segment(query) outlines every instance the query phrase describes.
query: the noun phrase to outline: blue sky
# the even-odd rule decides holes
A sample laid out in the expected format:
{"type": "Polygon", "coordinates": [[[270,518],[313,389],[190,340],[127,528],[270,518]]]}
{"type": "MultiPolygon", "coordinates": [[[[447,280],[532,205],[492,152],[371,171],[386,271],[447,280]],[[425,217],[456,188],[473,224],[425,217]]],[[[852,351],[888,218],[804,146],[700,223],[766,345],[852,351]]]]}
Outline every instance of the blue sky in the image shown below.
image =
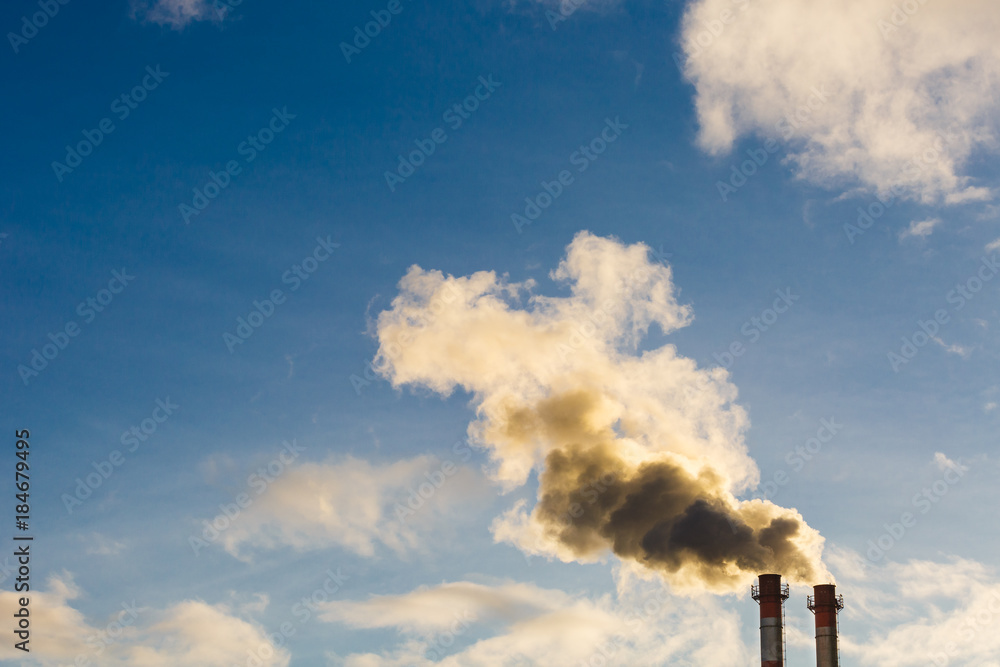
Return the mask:
{"type": "MultiPolygon", "coordinates": [[[[462,345],[531,366],[540,338],[493,337],[473,327],[477,309],[455,312],[454,328],[427,326],[452,351],[437,359],[408,349],[380,375],[369,368],[407,312],[425,312],[419,289],[400,285],[413,266],[457,279],[492,270],[506,308],[558,328],[578,321],[573,280],[552,280],[576,238],[601,239],[578,251],[583,267],[599,266],[596,247],[614,256],[609,272],[648,267],[671,302],[648,305],[640,289],[621,298],[626,319],[649,307],[651,324],[636,349],[609,337],[614,362],[670,347],[697,366],[692,382],[721,366],[746,418],[702,464],[728,470],[733,504],[766,494],[756,481],[783,480],[767,497],[826,538],[821,560],[848,600],[841,619],[845,665],[988,665],[1000,660],[1000,643],[975,625],[961,650],[945,646],[1000,588],[995,555],[997,358],[995,154],[1000,54],[992,39],[1000,14],[989,2],[963,0],[947,12],[928,3],[895,18],[892,4],[830,0],[784,13],[776,1],[585,2],[579,7],[530,1],[392,5],[278,4],[159,0],[150,3],[52,4],[43,22],[39,3],[9,2],[0,18],[8,44],[2,63],[7,94],[0,111],[7,137],[0,184],[5,424],[13,468],[14,430],[31,430],[32,590],[38,591],[30,657],[4,642],[0,655],[10,664],[143,664],[240,665],[290,623],[263,665],[586,664],[607,632],[651,595],[667,596],[611,656],[611,664],[750,664],[757,651],[757,612],[742,572],[726,591],[697,590],[615,554],[568,555],[563,544],[500,539],[496,523],[519,501],[534,508],[545,458],[533,459],[523,480],[504,479],[497,462],[522,460],[476,434],[495,395],[530,402],[513,379],[478,385],[476,365],[451,367],[462,345]],[[190,539],[241,496],[250,500],[216,541],[195,549],[190,539]],[[400,523],[396,509],[420,483],[445,480],[415,516],[400,523]],[[138,618],[96,657],[93,642],[133,600],[138,618]],[[567,171],[572,178],[530,224],[516,224],[527,205],[567,171]],[[917,519],[882,557],[870,558],[870,546],[908,511],[917,519]],[[348,63],[343,47],[373,16],[392,18],[348,63]],[[392,189],[385,174],[430,140],[434,152],[392,189]],[[224,342],[277,289],[281,296],[241,344],[224,342]],[[75,488],[118,450],[121,463],[84,499],[75,488]],[[843,426],[807,460],[794,453],[820,431],[825,419],[843,426]],[[215,175],[222,186],[198,214],[184,216],[215,175]],[[547,320],[531,294],[549,297],[566,319],[547,320]],[[615,137],[598,156],[580,157],[602,132],[615,137]],[[293,605],[323,590],[307,619],[293,605]],[[794,297],[785,313],[769,313],[780,292],[794,297]],[[134,428],[146,438],[131,451],[121,435],[134,428]],[[685,326],[665,326],[686,306],[693,317],[685,326]],[[914,497],[926,488],[935,498],[925,514],[914,497]],[[785,137],[776,122],[803,108],[785,137]],[[872,212],[870,227],[858,227],[859,209],[872,212]],[[467,119],[446,114],[465,100],[467,119]],[[463,602],[472,621],[454,620],[463,602]]],[[[790,661],[812,661],[812,636],[802,580],[788,603],[790,661]]],[[[664,442],[646,452],[652,458],[681,455],[664,442]]],[[[5,572],[3,606],[14,605],[13,577],[5,572]]]]}

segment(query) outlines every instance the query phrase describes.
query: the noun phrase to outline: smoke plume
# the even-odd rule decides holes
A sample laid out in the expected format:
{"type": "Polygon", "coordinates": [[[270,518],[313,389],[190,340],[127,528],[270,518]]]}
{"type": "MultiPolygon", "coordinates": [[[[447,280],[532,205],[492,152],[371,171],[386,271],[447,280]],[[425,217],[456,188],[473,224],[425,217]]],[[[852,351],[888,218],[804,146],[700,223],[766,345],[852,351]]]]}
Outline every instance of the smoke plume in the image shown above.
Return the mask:
{"type": "Polygon", "coordinates": [[[580,232],[551,278],[569,285],[570,295],[559,297],[533,295],[534,282],[514,283],[489,271],[458,278],[411,266],[390,309],[379,314],[376,368],[396,386],[422,386],[446,396],[459,387],[471,393],[478,418],[469,426],[470,437],[490,453],[493,478],[507,490],[526,484],[533,470],[538,472],[538,499],[531,512],[522,501],[494,522],[493,535],[530,553],[586,562],[604,558],[609,551],[661,573],[675,586],[727,591],[746,584],[760,571],[780,572],[793,581],[811,583],[827,575],[820,559],[824,539],[796,512],[763,500],[739,501],[735,495],[756,487],[760,475],[743,442],[748,420],[724,369],[700,369],[669,344],[639,352],[638,345],[654,324],[665,334],[691,323],[691,308],[678,304],[669,266],[650,261],[647,245],[630,245],[580,232]]]}

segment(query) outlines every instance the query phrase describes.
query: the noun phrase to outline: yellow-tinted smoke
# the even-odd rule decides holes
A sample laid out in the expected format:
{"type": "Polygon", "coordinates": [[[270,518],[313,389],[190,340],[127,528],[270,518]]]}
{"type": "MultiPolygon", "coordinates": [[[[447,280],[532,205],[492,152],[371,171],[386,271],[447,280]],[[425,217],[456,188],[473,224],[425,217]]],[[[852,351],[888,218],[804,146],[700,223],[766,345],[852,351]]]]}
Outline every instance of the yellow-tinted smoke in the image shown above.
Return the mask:
{"type": "Polygon", "coordinates": [[[599,559],[609,551],[656,570],[677,586],[726,591],[745,585],[760,571],[780,571],[791,580],[812,583],[827,574],[820,560],[823,540],[796,512],[765,501],[738,501],[734,495],[756,486],[760,473],[746,451],[743,435],[749,423],[724,369],[700,369],[671,345],[639,352],[637,347],[653,324],[665,335],[691,322],[691,309],[677,303],[670,267],[650,261],[646,245],[630,245],[580,232],[552,277],[570,286],[568,297],[533,296],[534,283],[511,283],[489,271],[458,278],[413,266],[400,283],[400,293],[378,319],[379,351],[375,366],[396,386],[424,386],[447,396],[458,386],[472,393],[478,418],[470,425],[470,435],[491,454],[493,478],[509,490],[525,483],[533,470],[539,473],[538,502],[530,512],[520,504],[493,523],[494,536],[532,553],[583,561],[599,559]]]}

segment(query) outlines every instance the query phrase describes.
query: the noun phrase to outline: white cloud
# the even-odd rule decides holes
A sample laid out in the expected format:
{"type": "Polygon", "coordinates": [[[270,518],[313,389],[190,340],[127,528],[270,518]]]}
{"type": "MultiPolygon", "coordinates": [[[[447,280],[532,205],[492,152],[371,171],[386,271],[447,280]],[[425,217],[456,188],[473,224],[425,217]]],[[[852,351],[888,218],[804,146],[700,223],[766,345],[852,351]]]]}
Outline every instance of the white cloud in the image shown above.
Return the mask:
{"type": "Polygon", "coordinates": [[[696,0],[687,7],[680,41],[686,55],[685,74],[696,87],[696,109],[700,125],[699,144],[712,155],[728,152],[742,135],[756,134],[786,142],[789,159],[803,178],[830,187],[860,187],[887,195],[894,187],[898,195],[928,203],[942,201],[953,203],[991,198],[988,188],[974,186],[961,171],[975,150],[996,148],[996,99],[1000,91],[1000,18],[994,0],[954,0],[950,2],[912,2],[919,8],[912,16],[897,14],[898,28],[888,22],[903,4],[892,0],[817,0],[810,2],[767,2],[743,0],[696,0]]]}
{"type": "MultiPolygon", "coordinates": [[[[286,650],[272,648],[264,628],[257,623],[237,617],[227,605],[211,605],[198,600],[186,600],[161,610],[136,607],[134,600],[127,600],[102,621],[89,621],[69,603],[83,594],[67,572],[49,578],[47,590],[32,590],[30,608],[33,627],[42,629],[31,638],[30,654],[14,649],[10,640],[0,644],[0,660],[15,660],[21,665],[27,654],[34,664],[45,667],[69,664],[95,664],[128,667],[172,667],[177,664],[195,667],[228,667],[246,662],[248,652],[267,646],[258,665],[262,667],[286,667],[290,660],[286,650]]],[[[14,612],[19,594],[0,590],[0,608],[14,612]]]]}
{"type": "Polygon", "coordinates": [[[962,472],[968,471],[967,467],[955,462],[941,452],[936,452],[933,459],[935,464],[943,473],[951,470],[962,472]]]}
{"type": "Polygon", "coordinates": [[[947,353],[957,355],[963,358],[968,358],[971,354],[973,350],[970,347],[957,344],[948,344],[939,337],[933,337],[934,342],[942,347],[947,353]]]}
{"type": "Polygon", "coordinates": [[[646,581],[623,570],[618,573],[618,594],[594,599],[524,583],[486,585],[463,581],[391,596],[376,596],[367,601],[326,603],[323,620],[360,628],[395,628],[401,634],[398,644],[379,653],[353,654],[336,661],[346,667],[423,667],[434,665],[453,667],[500,667],[513,664],[525,664],[575,667],[582,664],[642,665],[663,664],[686,666],[741,667],[750,663],[757,648],[744,645],[740,637],[740,617],[723,602],[703,596],[693,600],[671,596],[659,582],[646,581]]]}
{"type": "Polygon", "coordinates": [[[1000,250],[1000,239],[996,239],[985,246],[986,250],[991,252],[993,251],[1000,250]]]}
{"type": "MultiPolygon", "coordinates": [[[[92,634],[94,630],[79,611],[70,606],[69,602],[79,597],[82,593],[68,573],[64,572],[48,578],[46,589],[31,591],[29,611],[32,625],[36,628],[45,628],[44,642],[40,642],[36,636],[33,643],[29,643],[31,654],[26,654],[13,647],[12,634],[0,644],[0,660],[14,660],[29,655],[51,666],[57,661],[72,661],[79,652],[89,650],[84,639],[92,634]]],[[[19,607],[18,601],[22,594],[4,590],[0,592],[0,606],[6,618],[10,618],[19,607]]]]}
{"type": "Polygon", "coordinates": [[[863,579],[848,578],[839,588],[847,602],[845,612],[853,626],[867,629],[864,636],[849,634],[841,637],[842,652],[858,664],[880,667],[926,667],[930,665],[959,665],[994,666],[1000,651],[1000,635],[993,630],[1000,617],[1000,581],[994,571],[980,563],[965,559],[953,558],[944,562],[912,560],[904,564],[890,562],[881,567],[870,568],[863,579]]]}
{"type": "Polygon", "coordinates": [[[397,628],[405,632],[427,633],[447,629],[455,620],[457,615],[473,617],[480,621],[497,620],[512,622],[533,618],[569,604],[572,600],[568,595],[560,591],[543,590],[529,584],[509,583],[494,587],[466,581],[460,581],[429,588],[423,587],[406,594],[375,596],[365,601],[333,601],[323,605],[320,618],[325,621],[342,623],[358,628],[397,628]]]}
{"type": "MultiPolygon", "coordinates": [[[[621,4],[621,0],[533,0],[536,4],[561,12],[561,16],[568,17],[578,10],[587,10],[597,12],[605,12],[616,8],[621,4]]],[[[516,0],[508,0],[509,7],[515,5],[516,0]]]]}
{"type": "Polygon", "coordinates": [[[229,10],[228,4],[212,0],[133,0],[131,10],[132,17],[161,25],[167,25],[174,29],[180,29],[193,22],[206,20],[213,21],[222,21],[229,10]]]}
{"type": "Polygon", "coordinates": [[[981,212],[977,213],[975,217],[976,219],[981,221],[994,220],[1000,217],[1000,206],[993,204],[986,204],[981,212]]]}
{"type": "Polygon", "coordinates": [[[900,232],[899,237],[901,241],[911,237],[925,238],[931,235],[936,227],[940,225],[942,221],[940,218],[931,218],[926,220],[916,221],[912,221],[907,229],[900,232]]]}
{"type": "Polygon", "coordinates": [[[89,555],[95,555],[112,556],[117,555],[127,548],[127,544],[123,541],[115,540],[94,531],[88,536],[81,538],[85,545],[85,553],[89,555]]]}
{"type": "Polygon", "coordinates": [[[377,543],[399,553],[418,547],[422,530],[462,499],[467,500],[483,493],[474,472],[449,461],[442,462],[426,455],[385,465],[376,465],[349,456],[339,462],[301,464],[289,468],[258,495],[251,493],[252,504],[240,513],[222,533],[219,541],[229,553],[246,560],[248,549],[265,549],[286,546],[304,550],[336,546],[364,556],[374,555],[377,543]]]}
{"type": "Polygon", "coordinates": [[[266,630],[258,624],[235,617],[226,605],[210,605],[194,599],[175,604],[157,617],[154,623],[143,630],[136,645],[122,647],[128,664],[138,667],[172,667],[179,664],[195,666],[229,667],[233,664],[245,664],[249,650],[259,655],[261,666],[286,667],[290,659],[287,650],[274,648],[267,637],[266,630]]]}

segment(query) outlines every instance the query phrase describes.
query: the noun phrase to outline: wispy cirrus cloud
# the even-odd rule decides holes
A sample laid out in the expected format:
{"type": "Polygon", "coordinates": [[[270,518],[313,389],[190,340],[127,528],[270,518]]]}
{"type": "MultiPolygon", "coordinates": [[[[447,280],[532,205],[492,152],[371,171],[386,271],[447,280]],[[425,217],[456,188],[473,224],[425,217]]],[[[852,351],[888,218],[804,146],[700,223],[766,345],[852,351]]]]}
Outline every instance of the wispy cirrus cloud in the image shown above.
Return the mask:
{"type": "Polygon", "coordinates": [[[919,238],[923,239],[931,235],[936,228],[941,224],[942,220],[938,217],[917,221],[912,221],[907,229],[903,230],[899,235],[900,241],[910,238],[919,238]]]}
{"type": "Polygon", "coordinates": [[[963,358],[968,358],[972,352],[972,348],[967,346],[963,346],[959,344],[950,344],[945,342],[942,338],[936,336],[931,339],[946,351],[946,353],[958,355],[963,358]]]}
{"type": "Polygon", "coordinates": [[[590,664],[638,665],[665,664],[734,667],[751,663],[754,650],[740,639],[740,615],[721,601],[705,595],[695,599],[673,596],[658,582],[641,579],[626,566],[617,571],[618,589],[616,595],[593,598],[526,583],[508,582],[489,584],[458,581],[396,595],[374,596],[367,600],[330,602],[322,606],[321,620],[360,629],[395,629],[399,635],[398,643],[379,652],[338,656],[332,662],[348,667],[428,667],[434,665],[472,665],[492,667],[514,664],[550,665],[557,667],[590,664]]]}
{"type": "Polygon", "coordinates": [[[127,548],[127,543],[123,541],[110,538],[97,532],[93,532],[88,536],[81,536],[80,540],[84,543],[85,553],[89,555],[114,556],[119,554],[127,548]]]}
{"type": "Polygon", "coordinates": [[[230,11],[228,4],[217,0],[133,0],[131,6],[131,14],[134,19],[166,26],[179,30],[193,22],[204,21],[222,21],[230,11]]]}
{"type": "Polygon", "coordinates": [[[421,547],[421,537],[444,512],[483,495],[483,487],[476,473],[451,461],[443,462],[429,456],[420,456],[387,464],[375,464],[352,457],[321,463],[305,463],[290,467],[258,493],[250,491],[251,502],[216,539],[230,554],[247,561],[252,551],[288,547],[301,551],[326,548],[339,548],[363,556],[373,556],[380,545],[398,554],[421,547]]]}

